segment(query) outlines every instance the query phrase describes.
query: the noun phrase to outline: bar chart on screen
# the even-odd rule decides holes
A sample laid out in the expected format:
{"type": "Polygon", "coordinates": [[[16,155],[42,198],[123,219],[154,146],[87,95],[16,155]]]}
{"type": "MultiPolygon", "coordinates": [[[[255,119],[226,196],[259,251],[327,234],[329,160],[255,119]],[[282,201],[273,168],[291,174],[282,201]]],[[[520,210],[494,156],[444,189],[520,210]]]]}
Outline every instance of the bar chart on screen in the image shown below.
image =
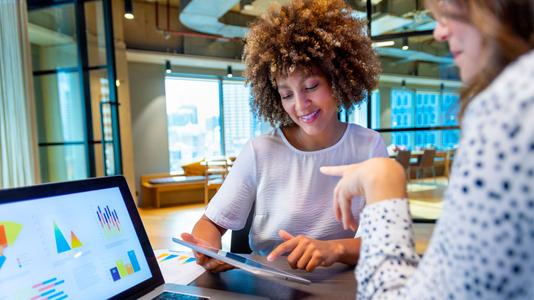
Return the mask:
{"type": "Polygon", "coordinates": [[[101,229],[104,235],[108,239],[110,239],[121,235],[121,223],[117,213],[115,209],[113,209],[106,205],[105,207],[98,206],[96,211],[96,215],[98,219],[101,229]]]}
{"type": "Polygon", "coordinates": [[[32,286],[33,296],[29,299],[49,299],[60,300],[68,298],[68,296],[62,289],[64,283],[66,282],[55,277],[44,281],[37,283],[32,286]]]}
{"type": "Polygon", "coordinates": [[[113,281],[117,281],[139,271],[140,271],[140,266],[135,253],[133,249],[127,252],[127,259],[118,259],[115,264],[115,266],[110,269],[110,273],[113,281]]]}

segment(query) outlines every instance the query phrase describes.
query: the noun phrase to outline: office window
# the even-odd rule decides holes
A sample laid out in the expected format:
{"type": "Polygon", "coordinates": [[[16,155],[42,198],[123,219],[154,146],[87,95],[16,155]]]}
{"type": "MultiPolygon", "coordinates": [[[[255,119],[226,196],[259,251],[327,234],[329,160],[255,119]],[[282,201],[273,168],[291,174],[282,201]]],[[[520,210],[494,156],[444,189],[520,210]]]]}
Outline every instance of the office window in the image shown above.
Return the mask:
{"type": "Polygon", "coordinates": [[[412,88],[404,86],[398,87],[389,87],[385,85],[380,89],[381,93],[373,92],[372,109],[373,129],[384,131],[383,136],[387,144],[402,146],[412,150],[430,147],[441,149],[455,148],[459,140],[459,129],[435,129],[436,127],[451,126],[458,126],[457,117],[459,102],[459,96],[457,92],[418,88],[412,88]],[[415,130],[403,131],[411,128],[415,130]]]}
{"type": "Polygon", "coordinates": [[[223,90],[224,131],[225,147],[225,151],[227,155],[237,155],[243,146],[254,134],[254,127],[255,121],[250,109],[249,100],[250,102],[250,88],[244,85],[244,81],[234,81],[226,80],[222,82],[223,90]]]}
{"type": "Polygon", "coordinates": [[[256,136],[267,132],[273,128],[267,123],[263,122],[256,116],[252,113],[250,105],[252,101],[250,87],[245,85],[244,81],[238,80],[222,80],[223,93],[222,98],[223,99],[224,127],[225,154],[229,156],[237,156],[247,141],[256,136]]]}
{"type": "Polygon", "coordinates": [[[252,101],[250,87],[245,85],[242,79],[223,80],[217,77],[209,78],[202,78],[168,76],[165,83],[166,89],[170,163],[171,171],[179,171],[182,164],[208,157],[224,155],[229,156],[237,156],[243,147],[251,138],[272,130],[271,126],[267,123],[262,121],[252,113],[250,105],[252,101]]]}
{"type": "Polygon", "coordinates": [[[170,169],[171,172],[180,170],[183,163],[198,160],[206,157],[222,155],[221,142],[220,110],[219,101],[219,80],[215,79],[204,79],[177,77],[166,77],[165,83],[168,130],[170,169]]]}

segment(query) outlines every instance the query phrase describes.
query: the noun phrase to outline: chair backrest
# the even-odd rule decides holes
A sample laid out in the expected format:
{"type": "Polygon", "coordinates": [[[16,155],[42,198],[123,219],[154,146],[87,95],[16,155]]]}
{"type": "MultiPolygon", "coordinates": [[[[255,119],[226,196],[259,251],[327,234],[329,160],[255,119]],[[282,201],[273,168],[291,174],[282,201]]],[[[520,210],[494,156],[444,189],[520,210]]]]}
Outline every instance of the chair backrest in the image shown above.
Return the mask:
{"type": "Polygon", "coordinates": [[[234,253],[248,254],[252,253],[249,243],[249,234],[255,212],[255,205],[254,203],[248,216],[244,229],[232,231],[231,236],[231,240],[230,251],[234,253]]]}
{"type": "Polygon", "coordinates": [[[205,172],[205,176],[207,177],[211,175],[219,175],[223,177],[225,177],[228,171],[228,164],[227,160],[224,158],[222,159],[210,159],[205,161],[205,165],[206,167],[205,172]]]}
{"type": "Polygon", "coordinates": [[[436,150],[432,149],[425,149],[421,158],[419,166],[425,168],[432,167],[434,163],[434,158],[436,154],[436,150]]]}
{"type": "Polygon", "coordinates": [[[411,151],[407,150],[400,150],[395,158],[396,161],[400,164],[406,169],[408,169],[410,166],[410,161],[411,151]]]}

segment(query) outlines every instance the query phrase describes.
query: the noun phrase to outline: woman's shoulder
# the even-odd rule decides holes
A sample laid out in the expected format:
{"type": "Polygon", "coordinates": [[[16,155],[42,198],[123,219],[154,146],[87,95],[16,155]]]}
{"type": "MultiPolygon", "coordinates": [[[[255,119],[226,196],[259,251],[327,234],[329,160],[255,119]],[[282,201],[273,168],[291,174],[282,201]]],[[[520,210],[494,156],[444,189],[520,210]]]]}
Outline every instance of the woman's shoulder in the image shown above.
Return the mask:
{"type": "Polygon", "coordinates": [[[528,110],[532,103],[532,98],[534,95],[534,86],[532,83],[534,80],[534,49],[520,57],[515,61],[508,65],[494,81],[482,92],[475,97],[468,107],[463,121],[469,123],[476,119],[480,122],[490,118],[494,122],[500,120],[518,121],[523,119],[524,113],[528,110]],[[480,118],[476,116],[484,116],[484,118],[480,118]]]}
{"type": "Polygon", "coordinates": [[[253,149],[259,149],[272,147],[274,145],[278,145],[283,144],[282,138],[281,136],[278,128],[274,128],[269,130],[269,131],[259,135],[252,138],[248,142],[253,149]]]}
{"type": "Polygon", "coordinates": [[[348,136],[353,139],[361,140],[362,138],[371,139],[375,139],[381,136],[380,135],[377,131],[376,131],[372,129],[364,127],[360,125],[351,123],[348,123],[348,136]]]}

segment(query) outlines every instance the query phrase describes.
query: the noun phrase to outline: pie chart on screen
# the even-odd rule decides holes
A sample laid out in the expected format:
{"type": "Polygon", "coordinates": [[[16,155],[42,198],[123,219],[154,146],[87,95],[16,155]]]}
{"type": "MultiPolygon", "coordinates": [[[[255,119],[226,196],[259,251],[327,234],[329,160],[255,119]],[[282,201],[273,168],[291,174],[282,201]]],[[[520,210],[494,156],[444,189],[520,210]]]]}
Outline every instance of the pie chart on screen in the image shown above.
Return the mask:
{"type": "Polygon", "coordinates": [[[4,250],[14,244],[22,228],[22,225],[14,222],[4,221],[0,221],[0,271],[7,258],[4,254],[4,250]]]}

